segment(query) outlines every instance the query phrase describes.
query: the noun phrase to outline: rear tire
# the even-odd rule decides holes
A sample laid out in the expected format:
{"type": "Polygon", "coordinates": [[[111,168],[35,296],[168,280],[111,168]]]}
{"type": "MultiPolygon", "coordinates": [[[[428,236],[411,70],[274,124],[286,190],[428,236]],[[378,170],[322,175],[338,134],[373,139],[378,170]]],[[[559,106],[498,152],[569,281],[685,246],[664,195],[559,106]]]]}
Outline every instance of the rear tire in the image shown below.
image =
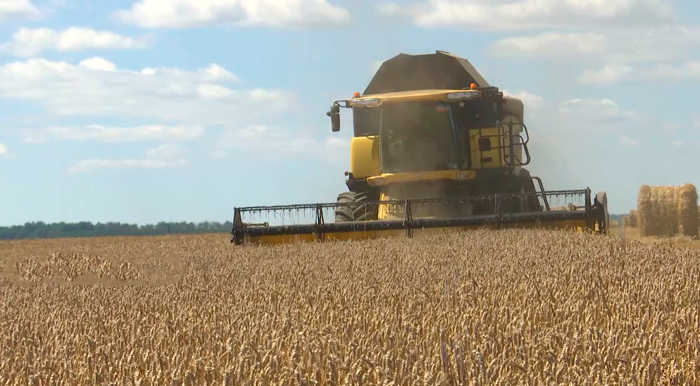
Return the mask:
{"type": "Polygon", "coordinates": [[[374,207],[362,204],[371,201],[369,193],[363,192],[343,192],[338,197],[337,202],[345,204],[354,203],[354,206],[344,206],[336,208],[335,213],[335,222],[344,222],[367,221],[377,220],[378,216],[378,207],[374,207]]]}

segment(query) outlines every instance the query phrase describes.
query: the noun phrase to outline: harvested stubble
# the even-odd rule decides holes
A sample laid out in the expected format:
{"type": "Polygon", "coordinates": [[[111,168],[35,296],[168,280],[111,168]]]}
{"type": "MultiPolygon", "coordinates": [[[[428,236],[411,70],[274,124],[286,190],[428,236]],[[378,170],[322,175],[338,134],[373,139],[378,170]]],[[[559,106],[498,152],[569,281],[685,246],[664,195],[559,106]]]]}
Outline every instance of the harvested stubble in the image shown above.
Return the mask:
{"type": "Polygon", "coordinates": [[[690,184],[679,186],[653,186],[644,185],[640,188],[638,202],[640,236],[673,236],[680,235],[692,237],[697,237],[699,228],[698,215],[698,194],[694,185],[690,184]]]}
{"type": "Polygon", "coordinates": [[[546,384],[605,385],[699,384],[700,376],[700,251],[576,233],[516,230],[433,236],[425,238],[236,249],[221,235],[16,242],[0,242],[0,326],[0,385],[377,385],[511,385],[546,384]]]}

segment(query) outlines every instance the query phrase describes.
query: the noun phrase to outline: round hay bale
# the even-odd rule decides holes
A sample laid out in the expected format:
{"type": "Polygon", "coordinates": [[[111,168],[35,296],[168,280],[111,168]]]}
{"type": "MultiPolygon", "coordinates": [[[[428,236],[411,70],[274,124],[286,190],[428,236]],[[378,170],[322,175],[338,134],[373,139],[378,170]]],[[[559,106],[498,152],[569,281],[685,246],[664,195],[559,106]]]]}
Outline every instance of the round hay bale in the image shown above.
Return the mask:
{"type": "Polygon", "coordinates": [[[687,184],[680,186],[653,186],[643,185],[640,189],[638,199],[638,225],[641,236],[668,236],[683,235],[693,237],[698,237],[698,195],[695,186],[691,184],[687,184]]]}
{"type": "Polygon", "coordinates": [[[639,214],[637,210],[631,210],[629,216],[628,215],[629,221],[629,227],[634,228],[638,227],[638,220],[639,214]]]}
{"type": "Polygon", "coordinates": [[[698,237],[699,226],[698,221],[698,194],[696,188],[693,184],[686,184],[680,187],[679,198],[678,202],[679,208],[680,225],[679,230],[679,234],[692,237],[698,237]]]}

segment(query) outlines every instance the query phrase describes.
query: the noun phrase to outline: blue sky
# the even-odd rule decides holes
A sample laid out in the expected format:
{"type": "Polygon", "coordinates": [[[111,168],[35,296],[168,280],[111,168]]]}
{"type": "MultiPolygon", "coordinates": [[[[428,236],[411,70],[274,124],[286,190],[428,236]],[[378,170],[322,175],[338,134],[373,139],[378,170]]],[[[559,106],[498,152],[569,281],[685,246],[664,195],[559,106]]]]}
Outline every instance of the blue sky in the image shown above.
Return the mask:
{"type": "Polygon", "coordinates": [[[547,189],[586,188],[607,191],[612,213],[633,209],[640,184],[700,184],[700,111],[697,107],[700,73],[700,6],[691,2],[656,0],[415,0],[396,2],[313,0],[134,0],[128,1],[0,0],[0,183],[0,226],[35,221],[119,221],[143,224],[161,221],[227,221],[234,206],[333,201],[345,189],[343,173],[349,165],[348,147],[352,124],[349,113],[342,116],[342,132],[332,134],[326,112],[333,100],[351,97],[354,91],[363,91],[380,62],[401,53],[428,53],[443,49],[469,59],[491,84],[523,99],[531,138],[532,174],[541,176],[547,189]]]}

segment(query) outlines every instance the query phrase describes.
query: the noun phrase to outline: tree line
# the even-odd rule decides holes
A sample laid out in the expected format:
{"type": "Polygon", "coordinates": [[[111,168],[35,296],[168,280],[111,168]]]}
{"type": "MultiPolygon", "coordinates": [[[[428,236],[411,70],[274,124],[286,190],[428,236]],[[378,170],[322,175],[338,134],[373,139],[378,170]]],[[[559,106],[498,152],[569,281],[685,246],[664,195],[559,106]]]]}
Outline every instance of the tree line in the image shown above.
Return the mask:
{"type": "MultiPolygon", "coordinates": [[[[53,238],[94,237],[117,236],[153,236],[175,234],[231,233],[232,221],[222,223],[216,222],[161,222],[154,224],[140,225],[116,222],[98,223],[86,222],[70,223],[62,222],[56,223],[30,222],[20,225],[5,227],[0,227],[0,240],[42,239],[53,238]]],[[[622,221],[622,215],[610,214],[611,221],[622,221]]]]}
{"type": "Polygon", "coordinates": [[[117,236],[150,236],[176,234],[230,233],[233,224],[229,221],[224,223],[214,222],[160,222],[156,224],[140,225],[116,222],[98,223],[87,222],[69,223],[63,222],[55,223],[33,222],[7,227],[0,227],[0,240],[42,239],[51,238],[94,237],[117,236]]]}

